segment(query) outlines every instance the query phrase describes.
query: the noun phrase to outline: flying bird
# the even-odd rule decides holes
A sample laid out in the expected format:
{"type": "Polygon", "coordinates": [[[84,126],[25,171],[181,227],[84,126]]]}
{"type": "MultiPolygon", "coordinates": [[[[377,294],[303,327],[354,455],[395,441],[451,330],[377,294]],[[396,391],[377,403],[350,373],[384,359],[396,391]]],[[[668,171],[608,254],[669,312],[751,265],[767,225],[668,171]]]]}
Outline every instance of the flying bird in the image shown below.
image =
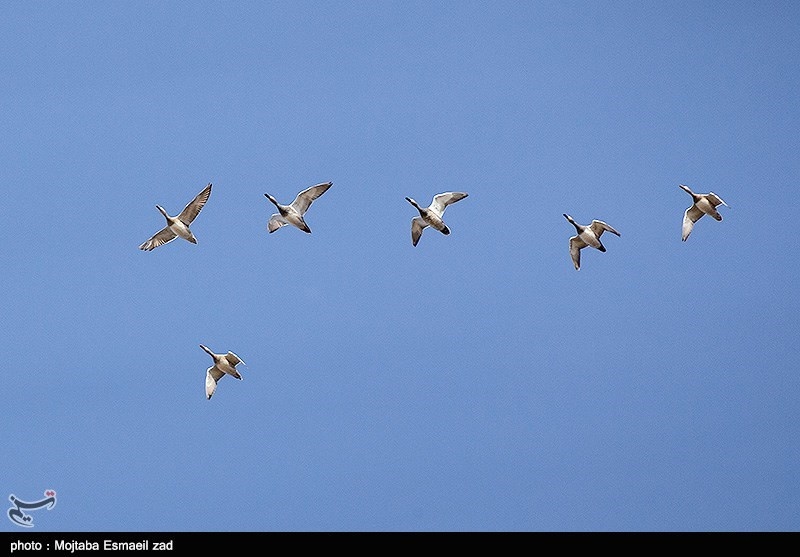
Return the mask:
{"type": "Polygon", "coordinates": [[[570,254],[576,271],[580,269],[580,250],[588,246],[590,246],[602,252],[607,250],[599,239],[605,230],[616,235],[621,236],[619,232],[605,222],[598,220],[593,220],[590,225],[586,226],[579,224],[568,214],[562,214],[577,230],[577,235],[570,238],[570,254]]]}
{"type": "Polygon", "coordinates": [[[145,242],[139,246],[139,250],[150,251],[157,247],[172,241],[178,236],[194,244],[198,242],[189,227],[200,212],[209,198],[213,184],[209,183],[182,211],[179,215],[172,217],[160,206],[156,204],[156,207],[166,219],[167,225],[145,242]]]}
{"type": "Polygon", "coordinates": [[[307,211],[313,202],[328,190],[332,186],[332,182],[324,182],[308,188],[298,193],[292,204],[284,205],[278,202],[274,197],[267,193],[263,194],[277,207],[279,213],[271,215],[267,225],[267,230],[271,233],[288,224],[292,225],[301,230],[307,233],[311,233],[311,230],[306,223],[304,219],[304,215],[307,211]]]}
{"type": "Polygon", "coordinates": [[[422,207],[413,199],[409,197],[404,198],[417,209],[420,215],[419,217],[414,217],[411,222],[411,226],[412,242],[413,246],[417,246],[423,231],[426,227],[430,226],[445,235],[450,235],[450,230],[442,219],[444,213],[447,206],[465,198],[469,195],[463,192],[445,192],[434,196],[431,204],[427,207],[422,207]]]}
{"type": "Polygon", "coordinates": [[[685,210],[682,226],[682,241],[686,241],[692,231],[695,223],[705,214],[709,215],[719,222],[724,219],[715,207],[722,205],[728,206],[721,198],[712,192],[705,194],[698,194],[694,192],[686,185],[680,184],[679,187],[691,195],[693,200],[693,204],[685,210]]]}
{"type": "Polygon", "coordinates": [[[216,390],[218,381],[227,374],[240,380],[243,378],[236,368],[237,364],[241,363],[246,365],[237,355],[230,351],[225,354],[216,354],[203,344],[198,345],[213,358],[214,364],[207,369],[205,384],[205,388],[207,399],[210,399],[216,390]]]}

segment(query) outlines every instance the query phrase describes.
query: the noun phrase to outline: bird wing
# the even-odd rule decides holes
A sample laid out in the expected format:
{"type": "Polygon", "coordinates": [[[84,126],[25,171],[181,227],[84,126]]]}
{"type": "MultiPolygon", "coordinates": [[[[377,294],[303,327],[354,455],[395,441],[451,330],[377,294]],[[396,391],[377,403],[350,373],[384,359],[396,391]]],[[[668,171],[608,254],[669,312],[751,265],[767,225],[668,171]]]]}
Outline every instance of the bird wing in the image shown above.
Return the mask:
{"type": "Polygon", "coordinates": [[[300,192],[292,203],[291,206],[302,216],[308,209],[314,200],[315,200],[327,191],[332,186],[332,182],[327,182],[325,183],[318,184],[300,192]]]}
{"type": "Polygon", "coordinates": [[[616,235],[621,236],[619,232],[605,222],[598,220],[593,220],[590,226],[591,229],[599,239],[604,231],[607,231],[616,235]]]}
{"type": "Polygon", "coordinates": [[[413,217],[411,223],[411,227],[412,243],[415,247],[418,243],[423,231],[428,225],[421,217],[413,217]]]}
{"type": "Polygon", "coordinates": [[[235,367],[237,364],[241,363],[245,365],[246,365],[246,363],[234,353],[229,351],[226,355],[226,358],[231,365],[235,367]]]}
{"type": "Polygon", "coordinates": [[[207,369],[207,371],[205,383],[205,387],[207,399],[210,399],[214,393],[217,387],[217,383],[221,377],[222,377],[226,374],[215,366],[212,366],[207,369]]]}
{"type": "Polygon", "coordinates": [[[468,194],[463,192],[445,192],[435,196],[429,208],[433,210],[441,216],[444,212],[447,206],[461,200],[468,196],[468,194]]]}
{"type": "Polygon", "coordinates": [[[288,223],[280,214],[276,213],[271,216],[267,224],[267,228],[270,234],[271,233],[277,230],[281,227],[288,224],[288,223]]]}
{"type": "Polygon", "coordinates": [[[588,245],[578,236],[570,237],[570,253],[575,269],[578,270],[580,269],[580,250],[588,245]]]}
{"type": "Polygon", "coordinates": [[[210,182],[182,211],[178,216],[178,219],[187,224],[190,224],[197,216],[205,204],[208,200],[210,196],[212,185],[210,182]]]}
{"type": "Polygon", "coordinates": [[[712,204],[715,207],[721,204],[727,207],[729,206],[719,197],[719,196],[712,192],[707,193],[707,198],[712,204]]]}
{"type": "Polygon", "coordinates": [[[693,228],[695,222],[701,218],[704,213],[694,204],[685,210],[682,226],[682,240],[685,241],[689,236],[693,228]]]}
{"type": "Polygon", "coordinates": [[[174,240],[177,236],[169,227],[165,227],[145,242],[139,246],[139,249],[147,251],[153,250],[155,248],[174,240]]]}

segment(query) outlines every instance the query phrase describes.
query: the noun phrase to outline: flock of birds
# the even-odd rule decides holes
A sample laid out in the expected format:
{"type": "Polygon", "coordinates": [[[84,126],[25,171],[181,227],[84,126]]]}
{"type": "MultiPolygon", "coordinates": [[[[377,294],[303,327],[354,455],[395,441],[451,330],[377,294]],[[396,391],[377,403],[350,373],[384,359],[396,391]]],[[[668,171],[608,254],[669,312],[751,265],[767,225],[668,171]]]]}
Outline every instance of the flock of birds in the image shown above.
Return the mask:
{"type": "MultiPolygon", "coordinates": [[[[157,210],[166,218],[166,226],[138,247],[142,250],[150,251],[179,237],[197,245],[197,240],[189,227],[209,199],[212,187],[210,182],[177,216],[170,216],[162,206],[156,205],[157,210]]],[[[332,187],[332,182],[323,182],[310,187],[300,192],[290,204],[283,204],[266,192],[265,196],[279,211],[271,215],[267,223],[267,229],[270,234],[286,225],[291,225],[306,233],[312,233],[304,218],[312,203],[332,187]]],[[[425,228],[430,227],[448,236],[451,231],[442,218],[448,206],[467,197],[466,192],[444,192],[434,196],[429,207],[421,206],[411,197],[404,198],[420,213],[411,219],[411,233],[412,245],[416,247],[425,228]]],[[[565,212],[564,217],[575,227],[577,234],[569,239],[569,251],[575,269],[580,270],[580,253],[583,248],[591,247],[605,253],[606,249],[600,239],[605,231],[621,237],[619,232],[604,221],[594,220],[588,225],[581,225],[565,212]]],[[[692,203],[685,211],[682,224],[682,241],[686,241],[698,220],[706,214],[720,222],[723,218],[716,208],[720,205],[728,206],[716,193],[696,193],[683,183],[678,186],[692,196],[692,203]]],[[[246,365],[233,351],[218,355],[201,343],[200,347],[213,358],[213,365],[207,369],[205,384],[206,398],[210,399],[216,390],[218,381],[227,374],[240,380],[242,376],[236,368],[239,363],[246,365]]]]}

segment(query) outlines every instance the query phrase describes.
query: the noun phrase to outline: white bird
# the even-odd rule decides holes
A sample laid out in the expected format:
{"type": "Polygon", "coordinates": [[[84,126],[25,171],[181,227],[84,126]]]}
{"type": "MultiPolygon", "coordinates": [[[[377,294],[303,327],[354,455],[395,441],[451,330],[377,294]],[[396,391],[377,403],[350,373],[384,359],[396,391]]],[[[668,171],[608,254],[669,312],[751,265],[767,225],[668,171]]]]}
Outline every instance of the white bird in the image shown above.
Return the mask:
{"type": "Polygon", "coordinates": [[[607,250],[599,239],[605,230],[621,237],[619,232],[605,222],[598,220],[593,220],[588,226],[580,225],[569,214],[562,214],[577,230],[577,235],[570,238],[570,252],[573,263],[576,270],[580,270],[580,250],[588,246],[590,246],[602,252],[607,250]]]}
{"type": "Polygon", "coordinates": [[[712,192],[705,194],[698,194],[694,192],[686,185],[680,184],[679,187],[691,195],[694,203],[685,211],[682,226],[682,240],[686,241],[692,231],[694,224],[705,214],[710,216],[721,222],[723,218],[716,208],[719,204],[728,206],[721,198],[712,192]]]}
{"type": "Polygon", "coordinates": [[[180,214],[175,217],[170,216],[160,205],[155,206],[160,211],[167,221],[167,226],[158,232],[145,242],[139,246],[139,249],[148,251],[174,240],[177,236],[197,245],[197,241],[189,226],[198,215],[209,198],[213,184],[209,183],[183,210],[180,214]]]}
{"type": "Polygon", "coordinates": [[[307,233],[311,233],[311,230],[304,220],[304,215],[314,200],[315,200],[323,194],[332,186],[332,182],[328,182],[318,184],[300,192],[291,204],[287,205],[280,204],[274,197],[266,193],[264,194],[277,208],[279,212],[270,216],[267,227],[270,234],[285,225],[290,224],[307,233]]]}
{"type": "Polygon", "coordinates": [[[205,384],[205,388],[207,399],[210,399],[216,390],[218,381],[227,374],[241,380],[243,376],[236,370],[236,365],[240,363],[245,364],[237,355],[230,351],[225,354],[216,354],[203,344],[198,345],[213,358],[214,364],[207,369],[205,384]]]}
{"type": "Polygon", "coordinates": [[[450,235],[450,230],[442,219],[444,213],[447,206],[460,200],[466,198],[469,194],[462,192],[445,192],[434,196],[431,204],[427,207],[422,207],[413,199],[409,197],[404,198],[417,209],[420,215],[419,217],[414,217],[411,222],[412,245],[417,246],[423,231],[426,227],[430,226],[446,235],[450,235]]]}

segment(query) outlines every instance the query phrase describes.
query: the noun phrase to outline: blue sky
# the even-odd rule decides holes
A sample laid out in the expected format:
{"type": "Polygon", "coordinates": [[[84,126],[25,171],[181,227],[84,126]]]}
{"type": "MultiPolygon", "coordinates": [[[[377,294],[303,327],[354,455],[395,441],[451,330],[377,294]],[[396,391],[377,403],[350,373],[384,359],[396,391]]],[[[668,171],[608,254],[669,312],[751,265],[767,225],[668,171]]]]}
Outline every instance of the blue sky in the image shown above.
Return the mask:
{"type": "MultiPolygon", "coordinates": [[[[2,465],[4,494],[30,501],[56,489],[57,507],[32,513],[37,531],[695,531],[796,531],[800,525],[800,406],[797,265],[789,250],[799,179],[800,4],[792,2],[77,2],[14,2],[0,20],[0,81],[2,278],[0,339],[6,356],[2,465]],[[156,203],[174,215],[210,181],[211,198],[193,225],[197,246],[179,239],[148,253],[136,248],[165,224],[156,203]],[[312,235],[288,227],[268,235],[265,224],[273,210],[264,193],[289,202],[300,189],[329,180],[334,185],[306,214],[312,235]],[[450,236],[428,229],[415,249],[410,243],[411,197],[425,204],[448,189],[470,194],[445,212],[450,236]],[[622,233],[603,237],[607,253],[584,249],[581,271],[573,269],[567,246],[574,231],[562,212],[583,223],[602,218],[622,233]],[[678,184],[723,197],[722,223],[703,217],[686,243],[680,241],[681,219],[691,200],[678,184]],[[223,377],[212,400],[204,398],[205,369],[212,363],[199,344],[241,356],[243,381],[223,377]]],[[[5,519],[0,530],[23,530],[5,519]]]]}

